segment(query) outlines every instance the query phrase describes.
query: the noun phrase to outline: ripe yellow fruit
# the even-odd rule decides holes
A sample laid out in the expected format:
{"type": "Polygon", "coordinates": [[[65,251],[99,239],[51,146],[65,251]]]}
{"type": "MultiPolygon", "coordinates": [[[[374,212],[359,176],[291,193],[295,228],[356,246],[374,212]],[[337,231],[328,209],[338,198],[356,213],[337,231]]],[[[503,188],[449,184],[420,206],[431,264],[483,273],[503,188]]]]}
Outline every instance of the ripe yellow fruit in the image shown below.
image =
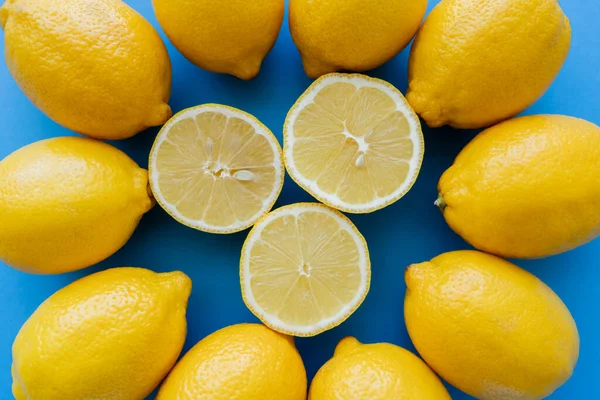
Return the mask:
{"type": "Polygon", "coordinates": [[[253,324],[240,324],[224,328],[206,337],[192,348],[175,367],[164,382],[157,396],[157,400],[301,400],[306,400],[307,383],[306,372],[301,358],[295,347],[293,338],[272,331],[263,325],[253,324]]]}
{"type": "Polygon", "coordinates": [[[47,299],[34,313],[22,327],[13,344],[12,391],[17,400],[69,400],[82,399],[121,400],[142,399],[149,395],[173,366],[183,347],[186,334],[186,308],[191,289],[191,280],[179,271],[159,274],[141,268],[114,268],[87,276],[63,288],[47,299]]]}
{"type": "Polygon", "coordinates": [[[600,197],[600,127],[581,119],[557,115],[537,115],[513,119],[497,125],[481,133],[461,151],[454,163],[441,177],[438,187],[440,195],[437,201],[449,226],[472,245],[480,250],[506,257],[529,258],[543,257],[567,251],[590,241],[600,235],[600,209],[597,202],[600,197]]]}
{"type": "Polygon", "coordinates": [[[279,208],[268,214],[257,223],[248,235],[243,247],[240,263],[240,280],[243,300],[250,310],[269,327],[279,332],[296,336],[313,336],[341,324],[362,304],[369,290],[371,275],[370,259],[366,241],[351,221],[339,212],[319,203],[298,203],[279,208]]]}
{"type": "Polygon", "coordinates": [[[461,390],[479,399],[486,400],[502,399],[529,400],[545,398],[570,378],[577,362],[579,351],[579,336],[575,322],[565,305],[553,291],[535,276],[504,260],[478,251],[456,251],[443,254],[428,262],[412,265],[404,272],[407,288],[404,310],[408,332],[417,350],[430,367],[447,381],[461,390]]]}
{"type": "Polygon", "coordinates": [[[284,127],[285,164],[288,172],[295,182],[320,201],[331,207],[350,213],[368,213],[385,207],[398,200],[408,192],[416,180],[423,160],[424,141],[419,118],[410,107],[400,91],[387,82],[363,75],[331,73],[316,80],[296,102],[287,115],[284,127]]]}
{"type": "Polygon", "coordinates": [[[148,193],[148,174],[124,153],[110,145],[90,139],[77,137],[60,137],[33,143],[16,151],[0,162],[0,249],[0,260],[17,269],[31,273],[54,274],[81,269],[101,261],[119,250],[131,236],[143,214],[152,208],[153,202],[148,193]]]}
{"type": "Polygon", "coordinates": [[[274,45],[282,24],[284,13],[284,0],[262,0],[258,1],[236,0],[221,1],[207,0],[152,0],[158,21],[173,44],[188,60],[202,68],[214,72],[230,74],[242,79],[250,79],[257,76],[264,58],[274,45]]]}
{"type": "Polygon", "coordinates": [[[426,11],[428,0],[333,0],[325,1],[303,0],[290,0],[289,21],[292,37],[301,54],[305,71],[309,77],[314,78],[324,74],[340,70],[363,71],[373,69],[390,60],[408,44],[417,31],[426,11]]]}
{"type": "Polygon", "coordinates": [[[487,126],[510,117],[524,110],[543,95],[559,72],[568,54],[571,40],[571,25],[556,0],[442,0],[427,17],[414,42],[409,61],[409,88],[406,99],[430,127],[437,127],[447,124],[459,128],[478,128],[487,126]]]}
{"type": "Polygon", "coordinates": [[[251,226],[271,209],[281,191],[285,174],[281,147],[272,132],[252,115],[231,107],[215,104],[205,104],[181,111],[168,121],[157,136],[149,157],[149,172],[152,191],[158,203],[174,218],[187,226],[207,232],[224,234],[242,231],[251,226]]]}
{"type": "Polygon", "coordinates": [[[77,132],[94,138],[115,140],[130,137],[149,127],[163,124],[171,116],[171,110],[167,103],[171,88],[171,65],[166,49],[155,29],[134,10],[120,0],[6,0],[0,11],[0,24],[5,31],[5,52],[8,69],[27,97],[42,111],[59,124],[77,132]]]}
{"type": "Polygon", "coordinates": [[[309,395],[309,400],[361,400],[365,399],[374,400],[412,400],[416,399],[439,400],[452,400],[444,386],[435,374],[425,363],[412,353],[398,346],[386,343],[368,344],[362,344],[352,337],[347,337],[340,342],[336,348],[334,356],[319,370],[312,382],[309,395]]]}

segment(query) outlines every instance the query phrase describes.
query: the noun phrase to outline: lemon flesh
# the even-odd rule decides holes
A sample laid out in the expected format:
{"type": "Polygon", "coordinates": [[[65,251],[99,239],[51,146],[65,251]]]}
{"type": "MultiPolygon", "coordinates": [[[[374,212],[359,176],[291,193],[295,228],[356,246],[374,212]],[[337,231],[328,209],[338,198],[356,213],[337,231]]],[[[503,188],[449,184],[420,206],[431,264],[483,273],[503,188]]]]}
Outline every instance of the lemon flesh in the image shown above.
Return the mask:
{"type": "Polygon", "coordinates": [[[363,301],[368,291],[370,282],[370,262],[366,242],[353,224],[339,212],[317,203],[301,203],[280,208],[269,214],[256,225],[247,238],[242,253],[240,269],[242,293],[246,306],[268,326],[280,332],[297,336],[312,336],[339,325],[353,313],[363,301]]]}
{"type": "Polygon", "coordinates": [[[343,211],[354,213],[368,213],[384,207],[400,199],[410,188],[416,179],[423,158],[424,144],[419,120],[399,91],[386,82],[357,74],[348,75],[328,74],[314,82],[293,107],[287,116],[284,130],[285,144],[285,161],[289,174],[298,184],[323,203],[343,211]]]}
{"type": "Polygon", "coordinates": [[[222,105],[207,104],[185,110],[173,117],[161,130],[151,151],[149,167],[152,190],[159,204],[172,216],[183,224],[203,231],[215,233],[229,233],[245,230],[271,209],[282,188],[283,180],[283,165],[280,147],[277,140],[267,128],[252,116],[242,111],[222,105]]]}

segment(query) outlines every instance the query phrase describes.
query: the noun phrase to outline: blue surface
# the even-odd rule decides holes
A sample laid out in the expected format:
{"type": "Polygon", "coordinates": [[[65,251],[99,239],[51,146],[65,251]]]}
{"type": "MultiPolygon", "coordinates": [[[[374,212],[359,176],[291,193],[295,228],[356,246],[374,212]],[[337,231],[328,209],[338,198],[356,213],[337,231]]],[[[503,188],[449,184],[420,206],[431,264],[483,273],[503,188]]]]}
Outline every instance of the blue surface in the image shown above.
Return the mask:
{"type": "MultiPolygon", "coordinates": [[[[11,344],[20,327],[41,302],[61,287],[87,274],[111,267],[129,265],[144,267],[159,271],[182,270],[193,279],[193,290],[188,309],[188,336],[185,351],[211,332],[230,324],[258,321],[244,306],[240,294],[238,274],[239,254],[247,232],[226,236],[206,234],[184,227],[172,219],[158,206],[143,218],[137,231],[125,247],[111,258],[89,269],[59,276],[32,276],[0,265],[0,317],[3,327],[0,331],[0,399],[11,399],[10,390],[11,344]]],[[[371,290],[364,303],[352,317],[339,327],[314,338],[296,340],[310,378],[331,355],[336,344],[343,336],[352,335],[364,342],[390,342],[414,350],[406,331],[403,318],[404,268],[412,263],[427,260],[443,252],[468,248],[467,244],[452,232],[433,203],[438,179],[464,145],[474,136],[475,132],[425,128],[426,149],[424,163],[416,185],[404,198],[384,210],[369,215],[350,216],[367,239],[372,257],[373,275],[371,290]]],[[[228,104],[252,113],[269,127],[280,140],[285,115],[297,98],[311,82],[303,72],[299,56],[293,44],[285,21],[276,46],[266,59],[260,75],[252,81],[244,82],[232,77],[208,73],[187,62],[166,40],[173,64],[173,90],[170,104],[175,112],[188,107],[208,102],[228,104]]],[[[581,334],[581,354],[574,376],[550,398],[558,400],[594,398],[600,354],[600,327],[597,304],[599,291],[596,279],[600,278],[600,239],[563,255],[535,261],[516,261],[519,265],[534,273],[558,293],[573,314],[581,334]]],[[[570,54],[564,68],[547,94],[524,114],[557,113],[575,116],[600,124],[600,103],[597,98],[600,90],[600,8],[596,0],[562,0],[561,4],[573,27],[573,41],[570,54]]],[[[73,134],[47,118],[26,99],[8,73],[4,62],[0,62],[0,159],[22,146],[44,138],[73,134]]],[[[407,49],[393,60],[369,74],[388,80],[404,92],[407,86],[407,49]]],[[[147,167],[147,157],[157,129],[152,129],[128,140],[116,143],[142,166],[147,167]]],[[[312,199],[288,178],[277,206],[312,199]]],[[[159,29],[149,0],[128,0],[130,4],[159,29]]],[[[452,398],[459,400],[471,398],[450,387],[452,398]]],[[[438,2],[430,1],[430,9],[438,2]]]]}

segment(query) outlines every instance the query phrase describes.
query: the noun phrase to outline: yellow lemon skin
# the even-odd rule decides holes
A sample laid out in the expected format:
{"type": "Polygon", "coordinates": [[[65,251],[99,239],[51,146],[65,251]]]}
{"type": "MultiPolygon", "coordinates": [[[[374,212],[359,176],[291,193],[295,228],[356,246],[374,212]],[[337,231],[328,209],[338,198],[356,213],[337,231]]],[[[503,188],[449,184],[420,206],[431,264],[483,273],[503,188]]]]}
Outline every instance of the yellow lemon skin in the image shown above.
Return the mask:
{"type": "Polygon", "coordinates": [[[388,61],[401,51],[413,38],[426,12],[427,0],[333,0],[325,1],[303,0],[289,0],[289,23],[292,37],[301,54],[305,71],[309,77],[316,78],[324,74],[341,70],[364,71],[375,68],[388,61]]]}
{"type": "Polygon", "coordinates": [[[553,291],[535,276],[511,263],[497,257],[477,251],[456,251],[442,254],[428,262],[412,265],[404,272],[407,289],[404,306],[406,326],[416,348],[428,365],[447,381],[461,390],[481,400],[537,400],[547,396],[569,379],[577,362],[579,350],[579,338],[576,324],[565,305],[553,291]]]}
{"type": "Polygon", "coordinates": [[[525,109],[543,95],[559,72],[568,54],[571,40],[571,29],[569,21],[556,0],[442,0],[427,17],[413,44],[409,60],[409,85],[407,99],[411,105],[430,127],[449,125],[459,128],[482,128],[512,116],[525,109]]]}
{"type": "Polygon", "coordinates": [[[336,348],[334,356],[319,370],[312,382],[309,395],[309,400],[365,400],[412,400],[416,399],[439,400],[452,400],[444,386],[435,374],[425,363],[412,353],[398,346],[386,343],[368,344],[362,344],[353,337],[347,337],[340,342],[336,348]]]}
{"type": "Polygon", "coordinates": [[[224,328],[206,337],[193,347],[178,363],[164,382],[157,396],[157,400],[301,400],[306,400],[307,380],[304,365],[291,337],[273,331],[263,325],[255,324],[240,324],[224,328]]]}
{"type": "Polygon", "coordinates": [[[40,306],[22,327],[13,344],[12,391],[16,400],[75,400],[86,399],[109,400],[140,400],[149,395],[173,366],[183,347],[186,334],[186,308],[191,289],[191,280],[179,271],[158,274],[146,269],[123,267],[99,272],[78,280],[55,293],[40,306]]]}
{"type": "Polygon", "coordinates": [[[217,0],[153,0],[154,9],[158,20],[171,42],[189,61],[206,70],[219,73],[230,74],[245,80],[255,77],[259,72],[263,60],[274,45],[282,25],[284,13],[284,0],[264,0],[258,1],[236,0],[223,1],[217,0]]]}
{"type": "Polygon", "coordinates": [[[119,250],[131,236],[143,214],[152,208],[153,202],[148,193],[148,174],[123,152],[108,144],[91,139],[76,137],[60,137],[33,143],[16,151],[0,162],[0,258],[3,262],[25,272],[43,274],[56,274],[85,268],[103,260],[119,250]]]}
{"type": "Polygon", "coordinates": [[[77,132],[94,138],[114,140],[128,138],[149,127],[163,124],[171,116],[171,110],[167,103],[171,88],[171,65],[166,49],[157,32],[144,18],[120,0],[6,0],[0,11],[0,24],[4,30],[5,53],[8,69],[19,86],[30,100],[42,111],[57,123],[77,132]]]}
{"type": "Polygon", "coordinates": [[[437,201],[449,226],[473,246],[489,253],[512,258],[539,258],[567,251],[590,241],[600,235],[600,210],[597,205],[600,194],[600,127],[584,120],[560,115],[537,115],[517,118],[499,124],[482,132],[461,151],[454,163],[441,177],[438,187],[441,196],[437,201]]]}

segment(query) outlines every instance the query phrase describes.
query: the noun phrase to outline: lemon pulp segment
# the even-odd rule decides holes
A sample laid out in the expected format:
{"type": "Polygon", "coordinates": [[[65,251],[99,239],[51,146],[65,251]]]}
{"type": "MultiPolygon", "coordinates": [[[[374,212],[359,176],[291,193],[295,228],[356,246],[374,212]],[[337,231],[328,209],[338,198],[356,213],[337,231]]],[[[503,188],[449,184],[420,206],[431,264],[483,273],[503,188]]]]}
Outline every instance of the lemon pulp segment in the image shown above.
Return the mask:
{"type": "Polygon", "coordinates": [[[280,147],[277,140],[267,128],[252,116],[239,110],[219,105],[204,105],[181,112],[165,125],[156,140],[150,156],[150,169],[152,188],[157,200],[165,210],[182,223],[200,230],[217,233],[228,233],[243,230],[255,223],[257,219],[270,210],[281,190],[283,182],[283,166],[280,147]]]}
{"type": "Polygon", "coordinates": [[[361,213],[373,211],[384,207],[399,199],[408,191],[416,179],[423,157],[423,138],[418,118],[410,108],[401,93],[386,82],[356,74],[351,75],[329,74],[316,81],[298,101],[287,116],[285,129],[285,160],[288,171],[294,180],[316,198],[330,206],[348,212],[361,213]]]}
{"type": "Polygon", "coordinates": [[[369,287],[370,277],[370,263],[366,242],[353,224],[342,214],[325,206],[315,203],[303,203],[280,208],[269,214],[255,226],[247,239],[242,252],[241,267],[242,293],[246,304],[265,324],[280,332],[300,336],[311,336],[340,324],[363,302],[369,287]]]}

